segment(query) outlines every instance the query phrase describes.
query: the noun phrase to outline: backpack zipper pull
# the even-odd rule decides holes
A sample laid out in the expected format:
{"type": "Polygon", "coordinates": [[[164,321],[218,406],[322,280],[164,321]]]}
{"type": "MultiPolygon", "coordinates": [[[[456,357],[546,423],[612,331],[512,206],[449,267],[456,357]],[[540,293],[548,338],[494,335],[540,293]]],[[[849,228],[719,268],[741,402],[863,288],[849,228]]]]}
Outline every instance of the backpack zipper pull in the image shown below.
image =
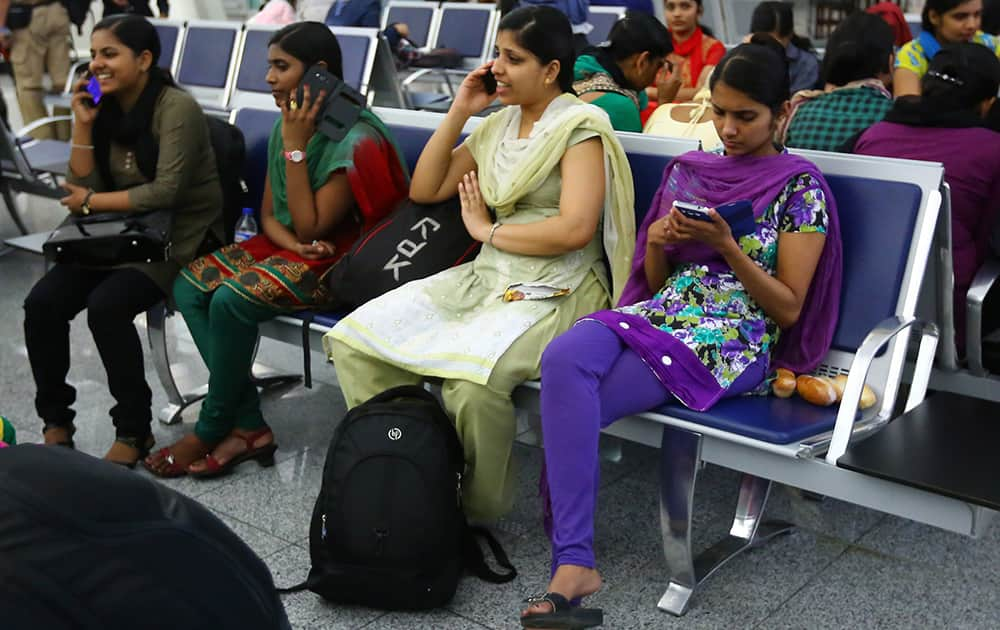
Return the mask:
{"type": "Polygon", "coordinates": [[[326,523],[328,518],[324,512],[321,516],[321,539],[324,540],[327,538],[327,527],[326,523]]]}

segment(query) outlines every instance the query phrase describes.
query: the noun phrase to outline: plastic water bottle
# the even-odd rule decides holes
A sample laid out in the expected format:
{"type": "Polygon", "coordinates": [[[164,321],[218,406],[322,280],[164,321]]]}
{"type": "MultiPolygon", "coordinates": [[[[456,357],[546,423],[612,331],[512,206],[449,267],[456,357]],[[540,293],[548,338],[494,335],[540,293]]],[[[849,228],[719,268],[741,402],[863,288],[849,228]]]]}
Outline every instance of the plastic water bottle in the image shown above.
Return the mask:
{"type": "Polygon", "coordinates": [[[254,212],[253,208],[243,208],[241,216],[235,227],[234,242],[239,243],[250,239],[258,234],[258,226],[254,216],[254,212]]]}

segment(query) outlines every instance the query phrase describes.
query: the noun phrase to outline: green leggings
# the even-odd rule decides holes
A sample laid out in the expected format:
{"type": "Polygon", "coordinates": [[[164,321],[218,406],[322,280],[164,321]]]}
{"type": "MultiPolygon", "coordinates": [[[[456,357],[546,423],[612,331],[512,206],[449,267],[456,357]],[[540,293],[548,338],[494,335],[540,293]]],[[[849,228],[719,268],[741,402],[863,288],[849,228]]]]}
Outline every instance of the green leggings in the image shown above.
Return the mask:
{"type": "Polygon", "coordinates": [[[177,308],[181,313],[210,374],[208,392],[203,402],[194,432],[205,444],[217,444],[235,428],[247,431],[254,431],[265,426],[257,390],[249,377],[258,336],[258,324],[278,316],[278,311],[251,303],[223,284],[211,292],[203,292],[181,276],[175,281],[173,293],[177,308]]]}

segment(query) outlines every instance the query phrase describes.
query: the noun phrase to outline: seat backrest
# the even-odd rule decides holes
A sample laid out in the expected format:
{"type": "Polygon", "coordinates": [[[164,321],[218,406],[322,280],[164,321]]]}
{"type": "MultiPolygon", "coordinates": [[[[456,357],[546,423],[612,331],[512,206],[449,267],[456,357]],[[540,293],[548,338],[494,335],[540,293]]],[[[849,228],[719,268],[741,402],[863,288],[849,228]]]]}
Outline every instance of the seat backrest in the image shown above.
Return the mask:
{"type": "Polygon", "coordinates": [[[587,39],[592,45],[596,45],[606,40],[614,24],[624,16],[626,9],[624,6],[591,6],[589,9],[588,22],[593,26],[593,30],[587,34],[587,39]]]}
{"type": "Polygon", "coordinates": [[[372,28],[346,27],[335,27],[329,27],[336,37],[340,46],[343,60],[344,81],[363,94],[367,92],[374,65],[378,39],[378,29],[372,28]]]}
{"type": "Polygon", "coordinates": [[[922,21],[920,13],[905,13],[904,17],[910,29],[911,34],[913,38],[917,38],[922,30],[922,21]]]}
{"type": "Polygon", "coordinates": [[[161,44],[161,51],[158,66],[169,71],[175,76],[185,33],[184,22],[179,20],[157,19],[149,19],[156,29],[161,44]]]}
{"type": "Polygon", "coordinates": [[[268,42],[273,34],[282,27],[276,25],[247,25],[239,47],[235,81],[226,108],[233,109],[245,107],[253,107],[266,109],[274,105],[271,89],[266,80],[268,68],[268,42]]]}
{"type": "Polygon", "coordinates": [[[242,34],[242,25],[234,22],[212,21],[188,21],[187,31],[184,39],[176,78],[178,83],[207,108],[220,109],[225,107],[229,88],[233,78],[240,38],[242,34]]]}
{"type": "Polygon", "coordinates": [[[891,316],[909,317],[914,315],[926,268],[927,258],[937,225],[943,169],[940,164],[903,160],[795,150],[819,167],[830,187],[836,202],[843,243],[843,276],[839,317],[832,348],[847,353],[855,352],[869,333],[884,319],[891,316]]]}
{"type": "Polygon", "coordinates": [[[383,10],[381,24],[383,30],[391,23],[405,23],[409,29],[408,39],[417,46],[422,48],[427,46],[435,37],[439,14],[437,3],[420,0],[390,0],[383,10]]]}
{"type": "Polygon", "coordinates": [[[492,4],[474,4],[443,2],[441,6],[440,17],[435,40],[431,48],[451,48],[458,51],[467,67],[476,67],[486,62],[489,58],[494,45],[495,29],[498,13],[492,4]]]}
{"type": "Polygon", "coordinates": [[[248,190],[247,195],[248,204],[259,211],[261,205],[267,166],[267,148],[270,135],[274,125],[280,114],[279,110],[273,109],[242,108],[233,111],[230,116],[230,123],[240,129],[244,136],[245,148],[245,160],[243,172],[243,178],[247,185],[248,190]]]}

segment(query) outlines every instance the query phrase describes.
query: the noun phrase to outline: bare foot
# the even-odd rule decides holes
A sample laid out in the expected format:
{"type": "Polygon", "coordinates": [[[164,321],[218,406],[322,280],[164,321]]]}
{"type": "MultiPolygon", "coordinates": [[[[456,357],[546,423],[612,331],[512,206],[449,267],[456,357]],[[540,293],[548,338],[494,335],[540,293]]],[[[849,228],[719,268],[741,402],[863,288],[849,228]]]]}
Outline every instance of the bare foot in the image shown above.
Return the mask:
{"type": "MultiPolygon", "coordinates": [[[[212,456],[220,466],[224,467],[231,459],[248,451],[247,439],[256,432],[235,429],[210,452],[212,456]]],[[[274,435],[270,430],[259,436],[251,443],[252,450],[258,450],[274,442],[274,435]]],[[[202,473],[208,469],[208,465],[203,456],[186,467],[190,473],[202,473]]]]}
{"type": "Polygon", "coordinates": [[[203,458],[212,449],[194,434],[189,434],[170,446],[150,454],[144,461],[145,467],[155,475],[163,477],[174,477],[184,475],[188,466],[193,462],[203,458]]]}
{"type": "MultiPolygon", "coordinates": [[[[601,588],[602,582],[600,575],[596,569],[573,565],[561,565],[557,569],[555,574],[547,587],[546,591],[563,595],[568,600],[585,597],[594,594],[601,588]]],[[[532,605],[522,612],[522,616],[529,614],[543,614],[552,612],[552,605],[547,602],[532,605]]]]}

